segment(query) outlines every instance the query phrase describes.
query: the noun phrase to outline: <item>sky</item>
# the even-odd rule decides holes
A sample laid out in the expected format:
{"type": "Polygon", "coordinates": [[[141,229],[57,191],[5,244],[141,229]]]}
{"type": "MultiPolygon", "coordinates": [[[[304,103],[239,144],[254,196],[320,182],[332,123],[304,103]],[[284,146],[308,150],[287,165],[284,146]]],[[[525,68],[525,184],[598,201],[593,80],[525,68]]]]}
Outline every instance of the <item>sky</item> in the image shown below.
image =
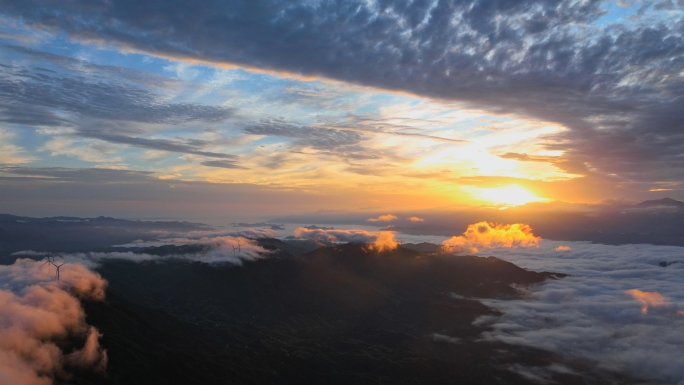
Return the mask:
{"type": "Polygon", "coordinates": [[[535,0],[275,1],[180,1],[0,1],[0,211],[20,215],[107,215],[131,218],[254,218],[321,210],[416,210],[465,205],[513,205],[536,201],[593,202],[616,198],[636,201],[666,197],[684,199],[684,39],[683,0],[648,1],[535,0]]]}

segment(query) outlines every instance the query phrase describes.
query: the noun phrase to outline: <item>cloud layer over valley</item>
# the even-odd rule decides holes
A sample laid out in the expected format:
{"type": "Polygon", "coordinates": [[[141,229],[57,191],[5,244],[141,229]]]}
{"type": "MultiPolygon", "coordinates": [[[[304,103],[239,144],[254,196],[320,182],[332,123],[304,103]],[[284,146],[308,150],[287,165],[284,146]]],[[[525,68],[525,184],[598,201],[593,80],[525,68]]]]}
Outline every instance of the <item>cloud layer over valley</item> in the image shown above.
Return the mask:
{"type": "Polygon", "coordinates": [[[578,242],[562,243],[545,240],[540,242],[539,248],[523,249],[507,248],[487,250],[486,253],[536,271],[550,271],[571,274],[559,280],[550,280],[530,288],[528,298],[518,300],[484,300],[484,303],[503,312],[504,316],[480,318],[478,325],[492,325],[495,331],[486,334],[484,338],[545,349],[573,359],[588,359],[600,368],[620,373],[630,373],[652,384],[681,384],[684,380],[684,293],[680,280],[684,271],[684,248],[667,246],[635,245],[610,246],[578,242]],[[561,245],[569,246],[570,250],[559,252],[554,250],[561,245]]]}

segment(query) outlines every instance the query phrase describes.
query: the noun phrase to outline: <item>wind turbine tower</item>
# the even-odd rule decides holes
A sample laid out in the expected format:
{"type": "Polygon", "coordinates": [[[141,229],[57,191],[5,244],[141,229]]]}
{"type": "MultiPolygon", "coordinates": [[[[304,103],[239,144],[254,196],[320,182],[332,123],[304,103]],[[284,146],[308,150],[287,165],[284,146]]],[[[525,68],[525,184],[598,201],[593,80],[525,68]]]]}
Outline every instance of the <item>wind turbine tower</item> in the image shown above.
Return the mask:
{"type": "Polygon", "coordinates": [[[60,275],[60,267],[64,265],[67,262],[64,262],[58,265],[53,262],[52,264],[56,267],[56,277],[57,281],[59,281],[60,275]]]}

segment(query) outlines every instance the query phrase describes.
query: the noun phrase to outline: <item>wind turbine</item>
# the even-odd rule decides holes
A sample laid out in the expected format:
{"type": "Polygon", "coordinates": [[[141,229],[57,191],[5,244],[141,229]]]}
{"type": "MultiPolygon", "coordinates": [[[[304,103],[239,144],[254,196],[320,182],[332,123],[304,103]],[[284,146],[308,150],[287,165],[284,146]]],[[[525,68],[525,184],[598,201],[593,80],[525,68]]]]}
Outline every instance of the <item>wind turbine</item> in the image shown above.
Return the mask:
{"type": "Polygon", "coordinates": [[[48,255],[46,258],[48,259],[41,265],[41,267],[48,263],[53,264],[54,262],[54,258],[56,257],[48,255]]]}
{"type": "Polygon", "coordinates": [[[236,250],[238,250],[238,248],[236,246],[232,245],[233,249],[234,256],[236,256],[236,250]]]}
{"type": "Polygon", "coordinates": [[[64,263],[58,265],[53,262],[52,264],[56,267],[56,278],[59,282],[59,277],[60,267],[67,263],[66,262],[62,262],[64,263]]]}
{"type": "Polygon", "coordinates": [[[237,242],[238,248],[238,252],[241,252],[241,248],[240,250],[241,245],[239,241],[237,242]]]}

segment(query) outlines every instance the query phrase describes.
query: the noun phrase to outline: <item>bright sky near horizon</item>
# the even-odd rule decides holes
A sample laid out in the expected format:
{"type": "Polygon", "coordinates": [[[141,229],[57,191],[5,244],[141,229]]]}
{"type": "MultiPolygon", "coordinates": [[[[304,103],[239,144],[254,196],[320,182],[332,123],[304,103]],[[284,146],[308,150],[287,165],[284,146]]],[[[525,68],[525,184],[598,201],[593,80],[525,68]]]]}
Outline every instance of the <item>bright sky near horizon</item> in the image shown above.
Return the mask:
{"type": "Polygon", "coordinates": [[[245,2],[168,4],[119,1],[88,4],[77,1],[61,4],[35,1],[0,1],[0,188],[4,211],[35,214],[37,209],[53,214],[82,203],[94,212],[131,214],[139,210],[188,212],[215,207],[250,206],[272,214],[315,209],[403,208],[416,209],[459,204],[518,204],[547,200],[589,202],[622,196],[631,199],[682,197],[684,156],[681,102],[684,92],[683,1],[383,1],[245,2]]]}

